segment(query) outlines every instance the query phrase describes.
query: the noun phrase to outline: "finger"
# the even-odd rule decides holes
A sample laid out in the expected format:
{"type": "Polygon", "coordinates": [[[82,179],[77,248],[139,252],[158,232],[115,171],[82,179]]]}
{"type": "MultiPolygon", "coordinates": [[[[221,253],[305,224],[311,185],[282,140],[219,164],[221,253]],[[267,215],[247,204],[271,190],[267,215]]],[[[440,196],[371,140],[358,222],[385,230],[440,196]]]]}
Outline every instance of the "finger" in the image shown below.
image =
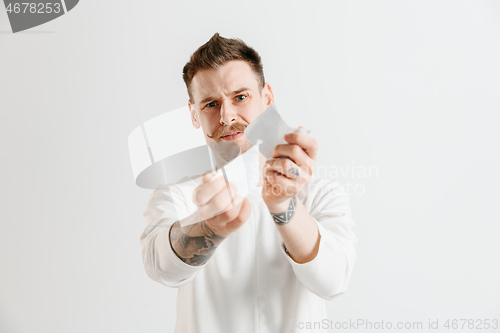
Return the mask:
{"type": "Polygon", "coordinates": [[[318,145],[317,141],[313,138],[305,134],[299,133],[291,133],[286,135],[285,134],[285,139],[289,144],[293,144],[298,145],[304,150],[309,157],[315,160],[317,155],[318,145]]]}
{"type": "Polygon", "coordinates": [[[297,179],[291,179],[281,174],[277,173],[273,173],[265,176],[266,180],[269,184],[274,185],[289,186],[297,183],[297,179]]]}
{"type": "Polygon", "coordinates": [[[235,206],[234,201],[237,192],[237,188],[234,183],[230,182],[229,186],[225,186],[217,193],[205,204],[199,207],[200,214],[206,217],[212,217],[222,213],[235,206]]]}
{"type": "Polygon", "coordinates": [[[226,186],[227,193],[229,197],[229,199],[231,203],[230,207],[234,207],[237,205],[242,202],[243,198],[239,196],[238,191],[237,185],[233,182],[230,181],[226,186]]]}
{"type": "MultiPolygon", "coordinates": [[[[223,177],[219,177],[213,180],[206,183],[201,184],[193,191],[193,195],[192,199],[194,203],[198,206],[204,205],[210,201],[213,197],[215,195],[221,191],[226,185],[223,177]]],[[[205,174],[202,178],[202,182],[204,181],[203,178],[207,176],[205,174]]],[[[210,177],[209,181],[212,178],[210,177]]]]}
{"type": "Polygon", "coordinates": [[[202,184],[208,183],[213,177],[214,175],[211,173],[205,173],[202,177],[202,184]]]}
{"type": "Polygon", "coordinates": [[[232,229],[236,229],[246,222],[251,213],[251,205],[249,201],[245,198],[238,207],[239,208],[237,216],[228,223],[228,227],[232,229]]]}
{"type": "Polygon", "coordinates": [[[266,176],[275,173],[281,174],[287,177],[287,178],[294,179],[300,176],[301,172],[300,168],[289,158],[281,157],[281,158],[269,160],[265,162],[264,168],[264,172],[266,176]]]}
{"type": "Polygon", "coordinates": [[[282,145],[277,145],[271,155],[274,158],[287,157],[291,159],[297,166],[302,167],[307,167],[312,169],[314,162],[300,146],[293,144],[284,144],[282,145]]]}
{"type": "Polygon", "coordinates": [[[267,189],[268,191],[272,191],[273,194],[277,196],[284,196],[289,197],[295,195],[300,191],[302,182],[301,183],[300,178],[294,179],[290,179],[280,175],[276,174],[265,177],[265,182],[270,185],[267,189]]]}
{"type": "Polygon", "coordinates": [[[237,217],[239,213],[242,206],[242,202],[244,201],[244,198],[238,196],[234,199],[239,201],[241,203],[238,205],[233,207],[232,205],[227,206],[224,210],[214,215],[211,219],[211,224],[218,226],[220,226],[233,220],[237,217]]]}

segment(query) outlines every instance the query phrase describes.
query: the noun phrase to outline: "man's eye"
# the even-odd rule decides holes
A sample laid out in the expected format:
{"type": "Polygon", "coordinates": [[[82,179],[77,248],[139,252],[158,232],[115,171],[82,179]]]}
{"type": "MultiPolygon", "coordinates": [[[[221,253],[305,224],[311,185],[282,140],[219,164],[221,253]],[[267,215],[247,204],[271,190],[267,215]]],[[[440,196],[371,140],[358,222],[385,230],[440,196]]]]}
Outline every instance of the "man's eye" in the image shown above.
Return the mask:
{"type": "Polygon", "coordinates": [[[211,102],[207,104],[206,107],[211,108],[215,107],[216,105],[216,103],[215,102],[211,102]]]}
{"type": "Polygon", "coordinates": [[[244,95],[239,95],[235,98],[239,101],[246,99],[246,96],[244,95]]]}

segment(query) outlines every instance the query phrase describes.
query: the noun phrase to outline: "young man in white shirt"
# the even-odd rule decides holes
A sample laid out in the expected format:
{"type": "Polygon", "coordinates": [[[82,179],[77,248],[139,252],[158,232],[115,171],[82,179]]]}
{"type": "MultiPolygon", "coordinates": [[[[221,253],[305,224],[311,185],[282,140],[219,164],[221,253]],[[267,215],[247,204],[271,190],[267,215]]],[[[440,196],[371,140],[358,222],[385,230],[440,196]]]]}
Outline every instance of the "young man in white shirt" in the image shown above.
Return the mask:
{"type": "MultiPolygon", "coordinates": [[[[261,155],[261,186],[233,208],[222,176],[210,182],[211,174],[204,175],[200,183],[191,182],[194,191],[193,198],[185,198],[176,187],[159,186],[151,196],[144,214],[148,225],[141,238],[144,266],[149,277],[164,285],[178,288],[176,332],[298,332],[303,331],[326,332],[330,325],[326,311],[325,300],[331,300],[346,290],[355,260],[356,237],[350,229],[353,225],[348,198],[338,181],[318,179],[313,174],[318,145],[314,139],[304,134],[294,133],[285,137],[287,144],[275,146],[271,159],[267,160],[261,155]],[[185,201],[186,206],[195,204],[203,222],[181,227],[177,219],[172,196],[185,201]]],[[[271,85],[265,82],[260,55],[240,40],[224,38],[216,34],[195,52],[182,71],[189,95],[188,105],[193,126],[203,131],[207,142],[231,142],[239,146],[242,154],[253,146],[244,135],[244,129],[274,101],[271,85]]],[[[238,190],[231,183],[233,194],[238,190]]]]}

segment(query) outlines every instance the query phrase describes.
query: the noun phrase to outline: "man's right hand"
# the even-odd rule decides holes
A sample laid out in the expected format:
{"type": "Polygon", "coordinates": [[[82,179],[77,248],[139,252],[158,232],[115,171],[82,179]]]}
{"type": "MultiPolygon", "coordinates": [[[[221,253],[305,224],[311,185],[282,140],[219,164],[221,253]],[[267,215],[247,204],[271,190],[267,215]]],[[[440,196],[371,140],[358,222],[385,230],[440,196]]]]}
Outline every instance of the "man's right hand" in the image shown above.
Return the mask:
{"type": "Polygon", "coordinates": [[[213,178],[213,174],[207,174],[202,177],[202,184],[197,187],[193,194],[193,200],[198,208],[197,212],[202,220],[201,222],[181,227],[179,222],[175,222],[170,229],[170,242],[174,251],[181,260],[190,265],[195,266],[199,266],[205,264],[213,254],[220,243],[228,236],[240,228],[247,220],[251,212],[251,205],[247,199],[242,199],[237,195],[234,197],[232,203],[229,193],[237,194],[237,190],[236,185],[230,182],[230,193],[222,177],[209,181],[213,178]]]}
{"type": "Polygon", "coordinates": [[[200,218],[203,219],[207,227],[211,229],[214,233],[222,237],[227,237],[233,232],[237,231],[247,220],[251,212],[251,206],[249,202],[246,198],[242,199],[237,193],[237,189],[235,183],[229,182],[229,190],[222,176],[211,181],[213,174],[205,174],[202,178],[202,184],[197,187],[193,193],[193,202],[197,205],[200,218]]]}

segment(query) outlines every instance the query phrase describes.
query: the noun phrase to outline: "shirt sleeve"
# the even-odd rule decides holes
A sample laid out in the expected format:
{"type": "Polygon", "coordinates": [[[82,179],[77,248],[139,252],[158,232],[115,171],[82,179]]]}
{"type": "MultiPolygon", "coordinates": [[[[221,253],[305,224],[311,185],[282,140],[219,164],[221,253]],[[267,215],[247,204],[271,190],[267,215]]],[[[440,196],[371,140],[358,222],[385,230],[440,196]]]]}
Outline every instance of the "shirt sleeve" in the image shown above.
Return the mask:
{"type": "Polygon", "coordinates": [[[165,187],[159,187],[150,195],[148,203],[143,215],[145,217],[147,226],[140,237],[143,265],[148,276],[153,280],[166,286],[173,287],[179,287],[192,281],[197,273],[206,265],[194,266],[185,263],[176,255],[171,246],[169,235],[171,226],[178,220],[177,211],[183,208],[178,204],[182,201],[181,194],[173,187],[165,187]],[[173,195],[178,197],[174,205],[173,195]]]}
{"type": "Polygon", "coordinates": [[[350,210],[349,198],[338,181],[322,180],[309,187],[309,192],[313,197],[309,195],[306,200],[313,200],[309,212],[317,223],[321,238],[317,255],[314,259],[306,263],[300,264],[296,262],[289,256],[283,242],[281,249],[291,265],[296,276],[306,288],[323,299],[330,300],[346,292],[356,258],[355,246],[358,240],[351,229],[354,225],[350,210]]]}

